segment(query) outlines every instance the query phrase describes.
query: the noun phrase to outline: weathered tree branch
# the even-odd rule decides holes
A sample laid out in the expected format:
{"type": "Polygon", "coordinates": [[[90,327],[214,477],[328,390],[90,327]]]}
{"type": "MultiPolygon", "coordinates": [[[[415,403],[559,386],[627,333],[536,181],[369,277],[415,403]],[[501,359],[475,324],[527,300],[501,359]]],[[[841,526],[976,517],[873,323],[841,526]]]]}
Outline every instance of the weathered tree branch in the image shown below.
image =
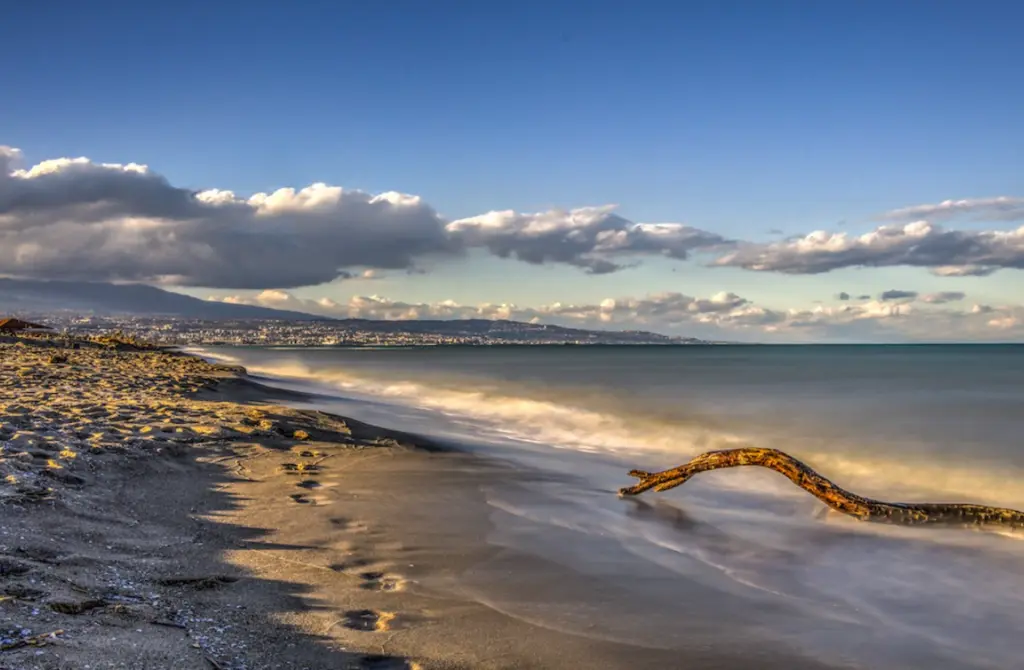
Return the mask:
{"type": "Polygon", "coordinates": [[[833,509],[862,520],[904,525],[936,524],[975,527],[997,527],[1007,529],[1024,529],[1024,511],[973,504],[949,503],[891,503],[859,496],[838,486],[797,459],[779,450],[750,447],[707,452],[678,467],[656,473],[634,470],[628,474],[641,480],[637,484],[619,490],[621,496],[634,496],[649,490],[664,491],[677,487],[698,473],[724,468],[744,466],[759,466],[768,468],[780,473],[833,509]]]}

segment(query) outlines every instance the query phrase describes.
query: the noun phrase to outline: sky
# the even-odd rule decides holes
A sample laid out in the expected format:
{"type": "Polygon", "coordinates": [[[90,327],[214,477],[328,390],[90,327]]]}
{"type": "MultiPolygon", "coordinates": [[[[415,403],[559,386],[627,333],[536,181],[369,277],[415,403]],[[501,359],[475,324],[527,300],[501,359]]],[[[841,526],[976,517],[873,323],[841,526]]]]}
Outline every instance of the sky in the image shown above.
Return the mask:
{"type": "Polygon", "coordinates": [[[0,259],[0,276],[150,283],[205,298],[292,308],[338,316],[508,318],[752,341],[1020,340],[1024,333],[1024,87],[1017,83],[1024,65],[1023,4],[1011,1],[890,1],[534,2],[411,1],[310,3],[86,2],[12,4],[0,26],[7,62],[0,72],[0,259]]]}

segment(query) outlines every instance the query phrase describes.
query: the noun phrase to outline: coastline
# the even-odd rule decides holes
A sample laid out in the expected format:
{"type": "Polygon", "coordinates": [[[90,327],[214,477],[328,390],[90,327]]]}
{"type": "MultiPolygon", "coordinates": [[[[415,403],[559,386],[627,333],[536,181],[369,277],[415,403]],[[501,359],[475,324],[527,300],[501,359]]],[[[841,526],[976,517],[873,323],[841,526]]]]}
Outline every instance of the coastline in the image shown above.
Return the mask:
{"type": "Polygon", "coordinates": [[[707,623],[679,621],[697,635],[687,650],[647,648],[538,626],[484,603],[459,589],[459,574],[486,561],[550,577],[551,588],[567,594],[592,587],[584,576],[487,542],[491,513],[481,487],[532,475],[420,438],[317,411],[287,408],[307,397],[251,379],[236,367],[214,364],[188,354],[164,351],[115,351],[80,343],[78,349],[47,341],[0,344],[0,439],[3,443],[0,520],[0,668],[220,668],[226,670],[286,668],[637,668],[694,667],[828,668],[782,648],[756,651],[728,643],[728,630],[717,639],[698,639],[707,623]]]}

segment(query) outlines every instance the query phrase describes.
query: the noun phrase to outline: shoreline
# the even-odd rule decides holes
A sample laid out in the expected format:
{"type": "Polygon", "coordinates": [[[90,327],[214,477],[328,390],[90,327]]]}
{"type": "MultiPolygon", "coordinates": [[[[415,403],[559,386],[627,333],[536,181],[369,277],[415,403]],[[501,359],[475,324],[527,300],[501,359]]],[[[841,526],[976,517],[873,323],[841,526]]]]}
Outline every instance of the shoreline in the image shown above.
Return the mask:
{"type": "Polygon", "coordinates": [[[569,591],[588,587],[587,580],[565,568],[488,543],[491,510],[481,492],[485,485],[506,485],[531,474],[422,438],[320,412],[282,406],[311,396],[256,381],[234,366],[215,364],[181,351],[114,351],[82,344],[75,349],[52,343],[0,344],[0,440],[3,444],[0,491],[0,668],[210,668],[226,670],[289,668],[374,668],[378,670],[445,668],[674,668],[684,656],[689,667],[829,667],[781,649],[722,651],[721,645],[693,645],[692,651],[646,648],[555,630],[504,613],[464,592],[459,579],[465,571],[489,561],[549,577],[569,591]]]}

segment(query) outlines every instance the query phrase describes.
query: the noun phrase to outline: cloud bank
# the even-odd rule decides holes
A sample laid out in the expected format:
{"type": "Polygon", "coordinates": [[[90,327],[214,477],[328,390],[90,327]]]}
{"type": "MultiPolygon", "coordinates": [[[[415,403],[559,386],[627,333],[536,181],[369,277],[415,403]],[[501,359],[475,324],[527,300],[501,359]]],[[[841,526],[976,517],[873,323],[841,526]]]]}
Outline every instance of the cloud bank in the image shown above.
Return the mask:
{"type": "Polygon", "coordinates": [[[654,293],[643,297],[608,298],[595,303],[579,304],[558,302],[537,306],[485,303],[468,306],[449,299],[436,302],[405,302],[376,295],[355,296],[343,304],[327,299],[302,299],[286,291],[268,290],[255,295],[222,298],[227,302],[295,310],[337,318],[406,319],[507,319],[583,327],[622,329],[645,328],[654,331],[728,340],[776,341],[861,340],[902,341],[918,339],[956,341],[967,340],[1006,340],[1024,337],[1024,307],[975,304],[967,308],[946,307],[967,297],[959,291],[925,295],[906,290],[901,300],[882,299],[853,303],[844,300],[834,305],[818,305],[811,309],[786,309],[759,305],[735,293],[721,292],[704,299],[675,292],[654,293]]]}
{"type": "MultiPolygon", "coordinates": [[[[20,150],[0,146],[0,275],[40,279],[140,282],[177,286],[248,290],[291,289],[345,279],[370,279],[391,273],[420,272],[473,250],[534,265],[557,264],[596,274],[615,272],[653,258],[689,259],[698,254],[715,266],[796,275],[817,274],[850,267],[921,267],[940,277],[982,277],[1003,269],[1024,269],[1024,226],[1002,230],[960,230],[937,224],[958,219],[1005,222],[1024,221],[1024,198],[1004,197],[952,200],[891,210],[878,218],[889,222],[863,234],[823,231],[767,242],[735,240],[682,223],[638,223],[621,216],[612,205],[535,212],[495,211],[456,220],[446,219],[420,197],[392,191],[375,194],[319,183],[244,196],[220,189],[195,190],[176,186],[144,165],[98,163],[85,158],[60,158],[24,168],[20,150]]],[[[936,305],[955,301],[948,292],[918,301],[936,305]]],[[[742,316],[750,322],[772,318],[755,310],[742,316]]],[[[879,302],[910,301],[917,297],[886,295],[879,302]]],[[[841,302],[871,301],[844,293],[841,302]]]]}
{"type": "Polygon", "coordinates": [[[788,274],[815,274],[851,267],[911,266],[933,268],[936,274],[947,276],[972,276],[989,274],[997,269],[1024,268],[1024,227],[1008,231],[973,231],[949,230],[926,221],[918,221],[903,225],[885,225],[861,236],[817,231],[796,239],[766,244],[742,244],[735,250],[717,259],[714,265],[740,267],[748,270],[778,272],[788,274]]]}
{"type": "Polygon", "coordinates": [[[299,190],[287,188],[242,199],[228,191],[211,190],[195,192],[173,186],[143,165],[97,164],[83,158],[46,161],[28,169],[12,169],[18,158],[17,151],[4,150],[4,169],[0,177],[0,273],[33,278],[105,281],[130,281],[230,288],[294,287],[318,284],[350,276],[348,268],[363,267],[386,269],[411,268],[419,257],[456,253],[459,249],[445,233],[445,224],[435,211],[416,197],[392,192],[373,195],[318,183],[299,190]]]}
{"type": "Polygon", "coordinates": [[[104,281],[126,281],[236,289],[287,288],[320,284],[374,270],[412,270],[421,263],[458,255],[471,247],[485,249],[498,256],[533,263],[563,263],[595,273],[615,272],[642,255],[685,259],[691,251],[724,243],[720,236],[680,224],[637,224],[618,215],[608,206],[525,214],[500,211],[448,222],[419,197],[396,192],[374,194],[318,183],[300,189],[286,188],[244,197],[219,189],[195,191],[175,186],[143,164],[99,164],[83,158],[49,160],[21,170],[21,152],[4,146],[0,150],[0,274],[34,278],[104,281]]]}

